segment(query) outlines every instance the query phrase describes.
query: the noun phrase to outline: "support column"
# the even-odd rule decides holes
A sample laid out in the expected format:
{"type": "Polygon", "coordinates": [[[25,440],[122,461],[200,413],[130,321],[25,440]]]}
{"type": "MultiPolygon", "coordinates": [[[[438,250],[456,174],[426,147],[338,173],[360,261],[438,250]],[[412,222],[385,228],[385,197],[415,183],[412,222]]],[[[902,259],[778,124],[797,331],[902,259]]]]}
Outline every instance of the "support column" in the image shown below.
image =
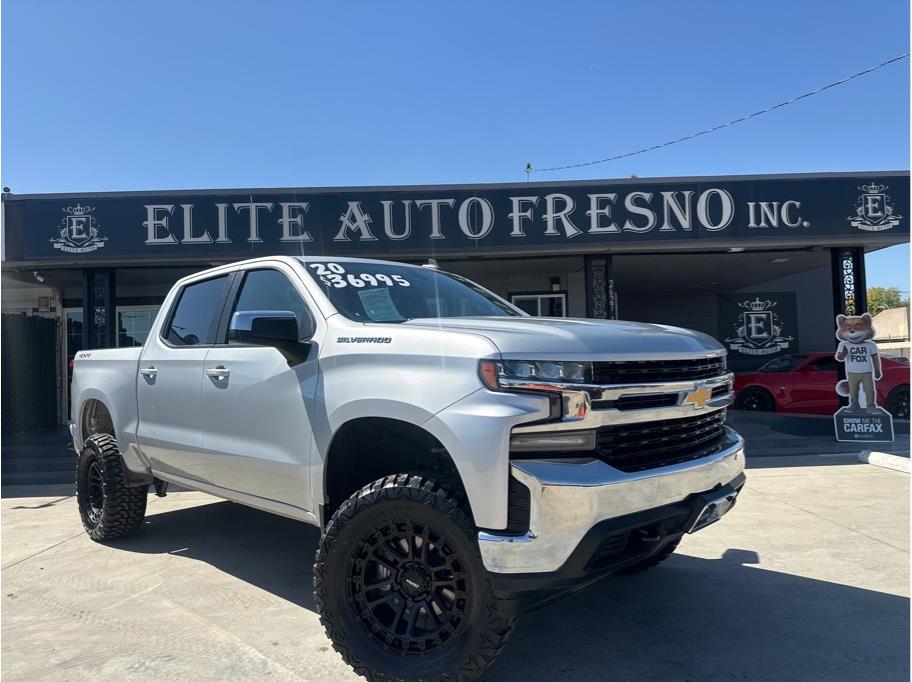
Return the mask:
{"type": "Polygon", "coordinates": [[[586,314],[587,318],[606,319],[617,319],[617,300],[613,268],[613,258],[611,254],[584,255],[586,296],[586,314]]]}
{"type": "Polygon", "coordinates": [[[831,249],[831,267],[833,282],[834,308],[834,317],[839,314],[850,315],[860,315],[867,311],[866,289],[863,247],[837,247],[831,249]]]}
{"type": "Polygon", "coordinates": [[[116,346],[116,310],[115,269],[84,269],[83,274],[83,330],[83,349],[112,348],[116,346]]]}
{"type": "MultiPolygon", "coordinates": [[[[863,247],[836,247],[831,249],[831,269],[833,288],[833,327],[835,332],[835,319],[837,315],[860,315],[867,311],[867,305],[863,247]]],[[[844,363],[839,362],[837,368],[838,379],[843,381],[846,377],[844,363]]],[[[839,395],[839,402],[842,407],[848,405],[848,398],[839,395]]],[[[838,342],[834,335],[833,339],[834,347],[838,346],[838,342]]]]}

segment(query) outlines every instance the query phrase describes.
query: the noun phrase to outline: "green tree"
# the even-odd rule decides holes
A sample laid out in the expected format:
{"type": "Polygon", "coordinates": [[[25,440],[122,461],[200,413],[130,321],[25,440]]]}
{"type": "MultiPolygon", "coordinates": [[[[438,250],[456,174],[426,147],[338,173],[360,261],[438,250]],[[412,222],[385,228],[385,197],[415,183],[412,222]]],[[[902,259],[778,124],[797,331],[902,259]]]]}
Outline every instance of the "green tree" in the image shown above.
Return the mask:
{"type": "Polygon", "coordinates": [[[901,291],[895,287],[883,288],[885,287],[872,287],[867,289],[867,295],[868,311],[873,315],[887,309],[901,307],[909,302],[902,299],[901,291]]]}

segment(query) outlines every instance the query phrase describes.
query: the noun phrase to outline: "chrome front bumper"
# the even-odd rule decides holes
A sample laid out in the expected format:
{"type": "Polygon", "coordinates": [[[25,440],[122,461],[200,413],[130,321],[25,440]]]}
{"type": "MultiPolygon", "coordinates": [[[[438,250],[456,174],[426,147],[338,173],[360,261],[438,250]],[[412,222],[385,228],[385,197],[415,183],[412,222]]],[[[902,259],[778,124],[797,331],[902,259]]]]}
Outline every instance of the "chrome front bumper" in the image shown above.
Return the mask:
{"type": "Polygon", "coordinates": [[[529,489],[531,494],[530,531],[520,536],[481,532],[478,536],[483,561],[488,570],[495,573],[533,573],[558,571],[587,533],[598,522],[682,501],[696,493],[702,493],[721,485],[727,485],[741,474],[744,468],[743,438],[726,427],[726,441],[716,453],[702,458],[678,464],[634,473],[624,473],[599,460],[582,463],[556,460],[529,460],[512,462],[512,475],[529,489]]]}

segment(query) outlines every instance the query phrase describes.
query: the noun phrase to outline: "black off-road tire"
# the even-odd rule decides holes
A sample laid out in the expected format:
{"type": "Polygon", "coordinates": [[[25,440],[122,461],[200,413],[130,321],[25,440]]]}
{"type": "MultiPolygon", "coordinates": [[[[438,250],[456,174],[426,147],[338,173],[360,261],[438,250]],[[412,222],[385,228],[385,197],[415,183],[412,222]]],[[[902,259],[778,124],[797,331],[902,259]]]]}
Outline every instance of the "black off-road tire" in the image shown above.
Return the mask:
{"type": "Polygon", "coordinates": [[[627,567],[619,573],[625,575],[640,573],[656,566],[665,561],[675,550],[680,542],[680,537],[672,542],[666,545],[657,553],[639,562],[627,567]]]}
{"type": "Polygon", "coordinates": [[[512,635],[513,619],[500,615],[475,537],[476,529],[454,497],[434,481],[418,475],[398,474],[370,483],[345,501],[330,519],[317,551],[314,569],[314,596],[322,623],[334,647],[357,673],[372,681],[439,680],[457,681],[477,679],[491,664],[512,635]],[[378,583],[367,578],[380,576],[378,583]]]}
{"type": "Polygon", "coordinates": [[[126,485],[125,467],[115,439],[109,434],[96,434],[87,439],[79,456],[76,482],[78,507],[84,528],[92,540],[103,542],[131,535],[142,527],[146,508],[148,486],[131,487],[126,485]]]}

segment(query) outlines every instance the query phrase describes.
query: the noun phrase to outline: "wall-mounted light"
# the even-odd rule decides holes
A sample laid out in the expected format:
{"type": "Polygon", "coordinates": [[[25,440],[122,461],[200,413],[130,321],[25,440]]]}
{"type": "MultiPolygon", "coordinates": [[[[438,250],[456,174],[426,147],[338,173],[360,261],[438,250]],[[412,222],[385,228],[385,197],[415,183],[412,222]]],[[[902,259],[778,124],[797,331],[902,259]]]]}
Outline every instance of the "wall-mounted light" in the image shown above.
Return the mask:
{"type": "Polygon", "coordinates": [[[561,287],[561,282],[560,277],[554,276],[556,277],[551,277],[550,282],[552,291],[560,291],[561,287]]]}
{"type": "Polygon", "coordinates": [[[38,271],[33,271],[32,273],[35,279],[40,283],[44,283],[45,281],[45,277],[41,275],[38,271]]]}

